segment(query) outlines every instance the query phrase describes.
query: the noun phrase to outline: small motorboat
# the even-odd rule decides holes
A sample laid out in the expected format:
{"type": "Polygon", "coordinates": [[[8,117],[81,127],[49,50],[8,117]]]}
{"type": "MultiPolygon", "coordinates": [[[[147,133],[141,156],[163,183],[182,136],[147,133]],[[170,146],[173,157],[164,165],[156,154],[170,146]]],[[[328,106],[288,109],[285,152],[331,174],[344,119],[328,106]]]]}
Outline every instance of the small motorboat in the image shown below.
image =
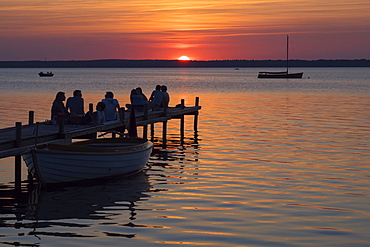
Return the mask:
{"type": "Polygon", "coordinates": [[[43,73],[45,72],[40,72],[38,73],[40,77],[51,77],[55,75],[51,72],[49,72],[43,73]]]}
{"type": "Polygon", "coordinates": [[[146,139],[140,138],[107,138],[103,139],[96,139],[71,143],[66,145],[60,144],[48,144],[40,145],[27,151],[22,156],[27,166],[29,171],[42,185],[66,183],[74,183],[82,181],[130,174],[138,172],[144,168],[150,156],[154,144],[146,139]]]}

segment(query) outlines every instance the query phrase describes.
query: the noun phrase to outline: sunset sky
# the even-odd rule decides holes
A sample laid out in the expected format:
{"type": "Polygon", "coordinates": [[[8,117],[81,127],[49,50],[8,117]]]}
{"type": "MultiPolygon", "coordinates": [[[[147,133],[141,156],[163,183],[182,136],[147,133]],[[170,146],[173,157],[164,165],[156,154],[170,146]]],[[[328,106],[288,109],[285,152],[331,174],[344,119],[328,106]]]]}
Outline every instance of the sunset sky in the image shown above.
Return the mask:
{"type": "Polygon", "coordinates": [[[98,59],[176,59],[184,55],[194,60],[251,59],[285,59],[286,34],[290,35],[290,58],[295,59],[370,59],[370,0],[307,0],[239,0],[235,1],[215,0],[190,0],[186,1],[152,0],[57,0],[50,1],[35,0],[0,0],[0,61],[21,60],[75,60],[98,59]]]}

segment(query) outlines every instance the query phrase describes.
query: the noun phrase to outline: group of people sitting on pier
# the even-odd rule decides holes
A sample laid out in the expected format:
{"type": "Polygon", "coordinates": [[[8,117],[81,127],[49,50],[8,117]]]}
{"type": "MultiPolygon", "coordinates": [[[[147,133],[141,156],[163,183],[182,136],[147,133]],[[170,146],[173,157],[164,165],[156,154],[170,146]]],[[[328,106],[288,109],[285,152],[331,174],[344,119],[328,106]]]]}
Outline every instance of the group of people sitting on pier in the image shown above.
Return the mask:
{"type": "Polygon", "coordinates": [[[169,95],[167,91],[167,87],[164,85],[157,85],[155,89],[151,94],[150,98],[148,99],[140,87],[131,90],[130,100],[131,104],[126,104],[127,109],[131,109],[133,108],[137,111],[143,111],[146,104],[148,104],[149,108],[154,111],[158,111],[162,108],[167,108],[170,100],[169,95]]]}
{"type": "MultiPolygon", "coordinates": [[[[81,90],[75,90],[73,93],[73,97],[68,98],[65,106],[64,103],[66,97],[64,92],[58,92],[54,101],[53,102],[51,110],[51,123],[56,124],[60,122],[63,119],[66,124],[88,124],[92,123],[97,124],[102,124],[107,121],[113,121],[119,119],[119,115],[120,105],[117,99],[114,98],[114,94],[110,91],[106,92],[104,99],[97,103],[95,112],[91,112],[89,111],[85,113],[84,106],[84,101],[81,90]]],[[[170,100],[166,85],[157,85],[148,100],[140,87],[131,90],[130,101],[131,104],[126,104],[126,107],[130,110],[134,109],[136,111],[143,111],[146,103],[151,111],[156,111],[167,108],[170,100]]]]}

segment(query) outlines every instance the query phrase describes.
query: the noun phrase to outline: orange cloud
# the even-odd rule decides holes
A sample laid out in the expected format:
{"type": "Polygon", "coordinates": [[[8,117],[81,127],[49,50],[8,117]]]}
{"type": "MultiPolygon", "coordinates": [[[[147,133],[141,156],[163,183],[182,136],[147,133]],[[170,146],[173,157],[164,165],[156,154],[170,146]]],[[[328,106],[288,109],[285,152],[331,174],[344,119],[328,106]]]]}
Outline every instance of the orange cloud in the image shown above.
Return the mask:
{"type": "Polygon", "coordinates": [[[58,0],[47,2],[32,0],[25,2],[21,0],[5,1],[0,2],[0,8],[3,12],[0,16],[0,37],[8,40],[37,38],[44,39],[60,38],[69,39],[73,44],[73,39],[84,39],[89,40],[99,47],[104,43],[112,49],[119,49],[120,42],[126,46],[136,47],[141,43],[150,59],[159,54],[154,49],[161,49],[161,54],[173,54],[181,50],[197,53],[202,57],[201,52],[208,55],[204,59],[221,59],[227,57],[215,57],[215,49],[221,51],[222,56],[226,56],[225,49],[229,49],[229,57],[238,54],[247,59],[258,59],[258,54],[252,57],[247,57],[250,52],[240,50],[245,46],[262,43],[264,39],[272,39],[277,35],[293,34],[304,35],[307,40],[311,35],[324,34],[351,35],[353,40],[361,37],[366,40],[370,39],[369,35],[361,35],[368,32],[370,20],[370,2],[363,0],[357,0],[346,2],[335,0],[328,2],[316,0],[308,1],[284,0],[263,0],[228,2],[217,0],[212,0],[177,2],[166,0],[151,1],[147,0],[108,1],[88,0],[84,1],[64,0],[58,0]],[[251,36],[259,36],[258,42],[251,36]],[[236,46],[239,51],[233,50],[236,46]]]}

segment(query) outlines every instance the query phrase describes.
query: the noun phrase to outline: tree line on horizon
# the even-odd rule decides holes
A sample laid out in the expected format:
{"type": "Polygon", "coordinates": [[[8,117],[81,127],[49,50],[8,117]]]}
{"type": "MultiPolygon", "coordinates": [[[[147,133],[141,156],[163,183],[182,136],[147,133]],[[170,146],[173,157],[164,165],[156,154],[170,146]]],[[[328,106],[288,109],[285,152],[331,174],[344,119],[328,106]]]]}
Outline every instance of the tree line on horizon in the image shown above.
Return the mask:
{"type": "MultiPolygon", "coordinates": [[[[148,59],[142,60],[114,59],[102,59],[100,60],[78,60],[44,61],[40,60],[26,61],[0,61],[0,68],[151,68],[174,67],[253,67],[286,67],[286,60],[207,60],[209,61],[197,60],[184,61],[174,60],[152,60],[148,59]]],[[[356,59],[352,60],[348,59],[320,59],[318,60],[289,60],[289,67],[370,67],[370,59],[356,59]]]]}

